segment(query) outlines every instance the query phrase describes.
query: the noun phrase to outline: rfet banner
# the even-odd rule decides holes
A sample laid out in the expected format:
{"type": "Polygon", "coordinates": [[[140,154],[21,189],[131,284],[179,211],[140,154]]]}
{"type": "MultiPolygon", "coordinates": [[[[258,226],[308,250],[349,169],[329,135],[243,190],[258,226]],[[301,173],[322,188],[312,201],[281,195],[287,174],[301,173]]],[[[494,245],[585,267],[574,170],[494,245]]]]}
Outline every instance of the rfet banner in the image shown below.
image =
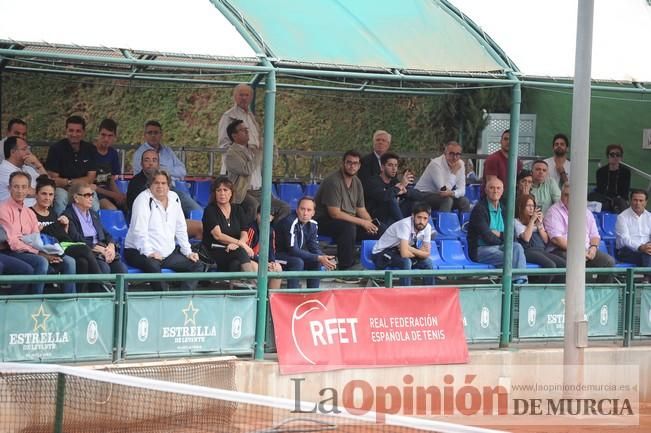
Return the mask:
{"type": "Polygon", "coordinates": [[[359,289],[323,292],[311,294],[295,294],[273,293],[270,300],[281,373],[292,373],[329,370],[349,366],[464,363],[469,360],[457,288],[411,288],[387,289],[359,289]]]}

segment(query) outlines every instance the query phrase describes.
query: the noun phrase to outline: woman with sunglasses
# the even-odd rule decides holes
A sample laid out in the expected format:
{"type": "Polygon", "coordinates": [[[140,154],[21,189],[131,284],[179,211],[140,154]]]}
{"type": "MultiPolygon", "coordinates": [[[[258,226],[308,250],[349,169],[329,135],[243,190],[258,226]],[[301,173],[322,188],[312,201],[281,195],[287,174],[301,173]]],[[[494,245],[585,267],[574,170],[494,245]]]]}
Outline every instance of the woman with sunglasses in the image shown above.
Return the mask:
{"type": "Polygon", "coordinates": [[[119,247],[102,225],[98,213],[92,210],[93,198],[93,190],[89,184],[81,183],[73,183],[69,191],[70,196],[68,205],[63,214],[69,221],[68,233],[74,242],[84,242],[93,252],[102,273],[127,273],[126,267],[121,261],[118,253],[119,247]]]}
{"type": "MultiPolygon", "coordinates": [[[[69,221],[67,217],[63,215],[58,217],[52,210],[55,192],[55,182],[46,175],[40,175],[36,181],[36,204],[30,208],[35,213],[41,233],[48,235],[56,239],[64,249],[65,255],[71,257],[76,261],[76,274],[97,274],[101,273],[98,263],[93,253],[85,243],[81,242],[74,243],[68,233],[69,227],[69,221]]],[[[79,284],[79,292],[87,292],[87,285],[79,284]]],[[[94,291],[99,289],[98,285],[93,284],[90,288],[94,291]]]]}
{"type": "Polygon", "coordinates": [[[629,169],[621,164],[624,152],[623,147],[619,144],[609,144],[606,149],[606,155],[608,159],[608,164],[599,168],[596,173],[596,190],[589,194],[588,200],[593,201],[597,201],[602,203],[602,211],[609,212],[619,213],[628,208],[628,201],[631,178],[631,173],[629,169]]]}

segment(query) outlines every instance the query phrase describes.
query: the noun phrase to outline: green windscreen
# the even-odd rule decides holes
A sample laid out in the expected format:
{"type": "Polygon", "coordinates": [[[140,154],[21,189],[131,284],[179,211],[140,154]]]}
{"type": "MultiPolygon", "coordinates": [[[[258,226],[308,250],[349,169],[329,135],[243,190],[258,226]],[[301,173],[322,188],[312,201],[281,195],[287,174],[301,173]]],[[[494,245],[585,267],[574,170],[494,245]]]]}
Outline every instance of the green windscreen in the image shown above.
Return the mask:
{"type": "Polygon", "coordinates": [[[380,1],[374,0],[311,0],[307,1],[279,0],[270,3],[253,0],[228,0],[229,4],[244,18],[269,50],[269,54],[278,60],[310,64],[343,65],[373,68],[390,68],[439,72],[502,72],[505,64],[488,47],[488,43],[440,2],[429,0],[380,1]]]}

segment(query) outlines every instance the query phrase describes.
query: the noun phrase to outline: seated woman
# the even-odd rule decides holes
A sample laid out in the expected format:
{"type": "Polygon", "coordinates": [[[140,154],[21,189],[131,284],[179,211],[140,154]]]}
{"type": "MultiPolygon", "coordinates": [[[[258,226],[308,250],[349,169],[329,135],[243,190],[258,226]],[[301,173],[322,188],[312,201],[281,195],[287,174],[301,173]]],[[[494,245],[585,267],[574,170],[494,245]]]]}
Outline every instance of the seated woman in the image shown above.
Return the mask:
{"type": "MultiPolygon", "coordinates": [[[[35,213],[39,228],[41,233],[48,235],[54,238],[60,243],[64,250],[66,256],[72,257],[76,262],[76,274],[97,274],[101,273],[98,263],[94,255],[88,246],[82,242],[74,243],[68,234],[69,222],[68,218],[64,215],[57,217],[51,209],[53,204],[55,191],[56,187],[55,182],[46,175],[42,175],[37,178],[36,187],[36,204],[30,208],[35,213]]],[[[79,284],[79,292],[86,292],[88,287],[86,284],[79,284]]],[[[101,285],[93,284],[91,287],[93,291],[101,291],[101,285]]]]}
{"type": "MultiPolygon", "coordinates": [[[[567,265],[564,258],[545,250],[549,241],[549,237],[543,225],[543,214],[540,208],[536,207],[535,198],[531,195],[522,195],[518,197],[516,204],[516,218],[514,222],[514,229],[516,238],[523,248],[527,262],[537,264],[544,268],[563,268],[567,265]]],[[[565,276],[558,276],[550,275],[541,277],[542,282],[548,283],[553,282],[562,282],[565,276]]]]}
{"type": "Polygon", "coordinates": [[[251,223],[246,218],[246,214],[240,205],[232,204],[233,190],[233,184],[226,176],[220,176],[213,182],[209,203],[204,212],[202,221],[203,225],[203,235],[202,242],[209,255],[217,265],[218,270],[233,272],[242,271],[251,272],[257,270],[251,259],[254,255],[253,251],[247,244],[248,237],[247,230],[251,223]]]}
{"type": "MultiPolygon", "coordinates": [[[[170,189],[170,175],[165,171],[160,169],[153,172],[148,181],[149,187],[139,194],[133,203],[130,226],[125,241],[124,258],[129,265],[140,269],[147,273],[160,273],[162,268],[167,268],[179,272],[203,272],[203,265],[199,260],[198,253],[192,252],[188,237],[185,218],[178,195],[170,189]]],[[[168,290],[168,286],[166,282],[151,281],[151,286],[155,291],[168,290]]],[[[193,291],[198,283],[194,281],[183,281],[179,284],[184,289],[193,291]]]]}
{"type": "Polygon", "coordinates": [[[631,179],[631,171],[626,167],[620,164],[623,157],[623,147],[618,144],[609,144],[606,149],[606,155],[608,159],[608,164],[599,168],[596,173],[596,190],[588,194],[588,200],[602,202],[602,212],[610,212],[619,213],[628,208],[628,201],[631,179]]]}
{"type": "Polygon", "coordinates": [[[111,236],[102,225],[98,214],[91,209],[93,204],[93,190],[89,184],[75,183],[69,189],[70,196],[68,205],[63,214],[69,221],[68,233],[73,242],[84,242],[93,252],[102,273],[127,273],[127,268],[120,260],[117,247],[111,236]]]}

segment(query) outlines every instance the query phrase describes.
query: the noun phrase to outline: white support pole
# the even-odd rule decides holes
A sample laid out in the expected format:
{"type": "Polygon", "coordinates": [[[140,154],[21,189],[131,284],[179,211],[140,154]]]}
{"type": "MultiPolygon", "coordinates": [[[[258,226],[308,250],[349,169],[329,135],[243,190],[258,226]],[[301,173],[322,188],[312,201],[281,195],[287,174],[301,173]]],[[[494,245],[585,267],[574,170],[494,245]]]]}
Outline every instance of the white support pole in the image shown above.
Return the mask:
{"type": "Polygon", "coordinates": [[[584,349],[587,345],[587,322],[585,316],[585,245],[588,171],[591,82],[591,66],[594,0],[578,0],[578,7],[574,89],[573,94],[572,123],[571,141],[572,145],[569,214],[569,228],[567,258],[567,284],[565,300],[564,383],[569,384],[583,384],[584,349]]]}

